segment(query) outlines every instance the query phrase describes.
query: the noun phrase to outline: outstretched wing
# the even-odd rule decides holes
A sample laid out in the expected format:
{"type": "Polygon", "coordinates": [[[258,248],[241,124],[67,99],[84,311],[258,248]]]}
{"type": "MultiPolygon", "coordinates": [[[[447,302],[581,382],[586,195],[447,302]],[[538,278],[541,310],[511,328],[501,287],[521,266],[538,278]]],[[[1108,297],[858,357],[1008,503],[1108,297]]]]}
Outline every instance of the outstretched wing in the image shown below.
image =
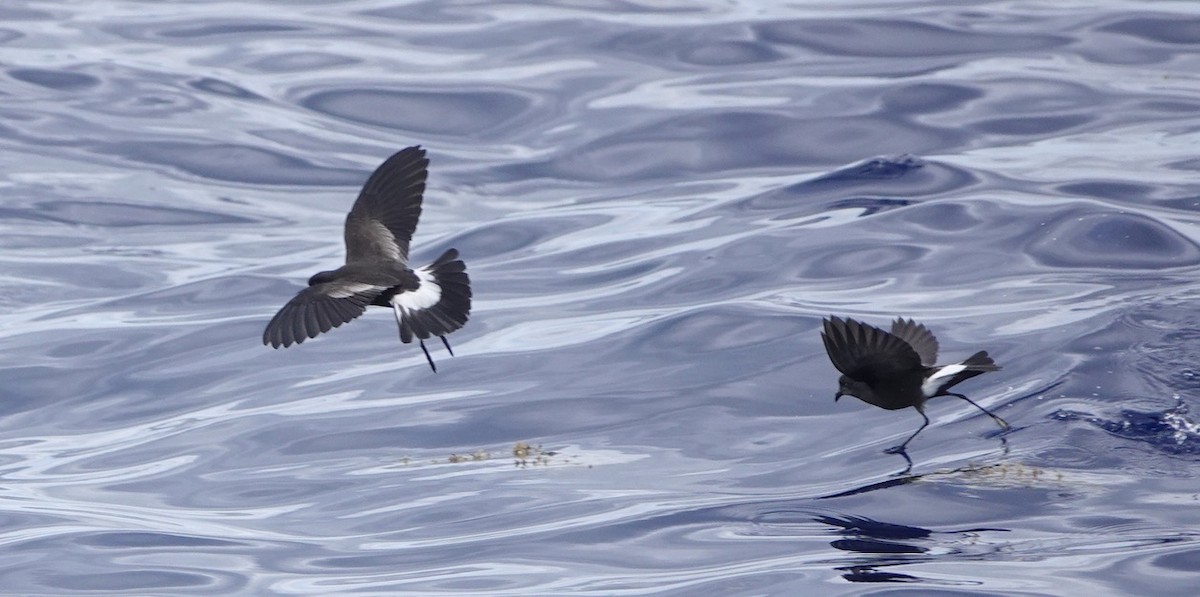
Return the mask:
{"type": "Polygon", "coordinates": [[[939,343],[927,327],[910,319],[897,318],[892,325],[891,333],[907,343],[914,349],[919,356],[923,366],[932,367],[936,364],[939,343]]]}
{"type": "Polygon", "coordinates": [[[425,156],[425,151],[417,145],[404,149],[385,160],[372,174],[366,182],[348,216],[345,225],[345,242],[347,249],[347,262],[376,260],[382,258],[407,263],[409,246],[420,216],[429,160],[425,156]]]}
{"type": "Polygon", "coordinates": [[[853,379],[869,383],[916,370],[921,368],[921,360],[917,352],[902,339],[882,329],[847,318],[831,317],[823,321],[822,337],[829,357],[834,366],[842,373],[853,379]]]}
{"type": "Polygon", "coordinates": [[[360,316],[371,303],[387,287],[343,280],[338,280],[308,287],[301,291],[278,312],[267,325],[263,335],[263,343],[276,348],[302,343],[306,338],[313,338],[360,316]]]}

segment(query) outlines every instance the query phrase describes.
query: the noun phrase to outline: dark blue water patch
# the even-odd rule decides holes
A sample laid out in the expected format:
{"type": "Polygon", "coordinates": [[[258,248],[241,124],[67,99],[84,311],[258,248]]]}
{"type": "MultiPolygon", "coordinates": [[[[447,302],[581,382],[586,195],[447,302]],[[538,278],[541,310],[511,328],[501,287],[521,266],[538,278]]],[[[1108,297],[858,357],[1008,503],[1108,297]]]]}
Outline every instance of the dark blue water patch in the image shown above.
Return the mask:
{"type": "Polygon", "coordinates": [[[18,31],[4,28],[0,28],[0,44],[6,44],[24,37],[24,34],[18,31]]]}
{"type": "Polygon", "coordinates": [[[927,162],[919,157],[909,154],[900,154],[893,156],[884,156],[873,158],[836,170],[800,184],[807,185],[855,181],[880,180],[897,179],[926,166],[927,162]]]}
{"type": "Polygon", "coordinates": [[[915,83],[917,84],[900,85],[886,89],[881,97],[885,114],[935,114],[959,109],[971,101],[981,98],[984,94],[979,88],[945,83],[915,83]]]}
{"type": "MultiPolygon", "coordinates": [[[[525,251],[552,239],[590,229],[608,222],[610,218],[605,216],[591,215],[577,215],[566,217],[554,217],[548,216],[529,219],[498,221],[480,225],[458,234],[446,238],[443,242],[458,249],[464,257],[474,256],[492,258],[515,252],[525,251]]],[[[582,261],[577,260],[573,262],[579,265],[590,263],[586,259],[582,261]]]]}
{"type": "Polygon", "coordinates": [[[1192,115],[1200,111],[1200,102],[1181,100],[1170,99],[1166,100],[1154,100],[1137,102],[1132,105],[1131,110],[1141,113],[1141,112],[1152,113],[1192,115]]]}
{"type": "Polygon", "coordinates": [[[61,70],[38,69],[26,68],[24,69],[11,69],[7,71],[8,75],[18,80],[43,87],[60,91],[76,91],[88,89],[98,86],[102,81],[92,75],[61,70]]]}
{"type": "Polygon", "coordinates": [[[1145,444],[1163,453],[1179,456],[1190,456],[1200,454],[1200,422],[1195,421],[1186,403],[1179,401],[1174,407],[1161,411],[1145,411],[1122,408],[1114,419],[1078,411],[1060,410],[1051,415],[1057,421],[1084,421],[1107,432],[1116,437],[1145,444]]]}
{"type": "MultiPolygon", "coordinates": [[[[89,263],[69,262],[58,263],[49,268],[42,261],[26,262],[11,262],[6,265],[6,274],[23,277],[29,280],[54,282],[73,289],[70,296],[63,298],[78,299],[96,296],[110,296],[114,293],[122,293],[142,288],[159,282],[160,271],[154,270],[140,270],[110,259],[99,259],[89,263]]],[[[63,310],[57,315],[65,315],[71,311],[63,310]]]]}
{"type": "Polygon", "coordinates": [[[914,200],[877,197],[851,197],[830,203],[827,207],[831,209],[861,209],[860,217],[865,217],[917,204],[914,200]]]}
{"type": "Polygon", "coordinates": [[[209,21],[198,25],[193,23],[163,27],[158,30],[158,34],[167,38],[194,39],[209,37],[234,35],[253,34],[256,39],[268,38],[277,33],[294,33],[308,31],[308,26],[297,24],[285,24],[278,20],[254,22],[250,19],[222,21],[211,19],[209,21]]]}
{"type": "Polygon", "coordinates": [[[304,280],[300,279],[290,282],[283,280],[258,276],[232,275],[211,278],[175,285],[130,296],[118,298],[91,305],[90,309],[132,313],[140,317],[156,317],[213,312],[206,307],[216,307],[218,312],[232,304],[251,304],[278,299],[280,306],[296,292],[303,288],[304,280]]]}
{"type": "Polygon", "coordinates": [[[687,276],[677,276],[656,284],[642,300],[630,300],[628,296],[614,299],[628,306],[650,306],[664,302],[703,302],[736,297],[742,295],[768,272],[774,272],[775,259],[758,262],[757,267],[747,268],[735,261],[726,261],[718,257],[690,267],[687,276]]]}
{"type": "Polygon", "coordinates": [[[299,100],[299,105],[316,112],[375,127],[381,127],[413,133],[475,137],[485,135],[513,122],[517,118],[528,113],[535,102],[532,98],[509,91],[491,90],[453,91],[417,91],[361,88],[357,89],[330,89],[309,94],[299,100]]]}
{"type": "Polygon", "coordinates": [[[908,544],[885,541],[875,539],[841,539],[830,542],[832,547],[839,550],[870,554],[920,554],[928,552],[930,548],[908,544]]]}
{"type": "Polygon", "coordinates": [[[330,454],[339,452],[369,450],[395,454],[398,460],[405,451],[416,448],[427,449],[441,445],[450,446],[457,445],[452,442],[438,442],[435,438],[434,429],[445,431],[442,426],[433,426],[420,430],[409,427],[368,428],[331,432],[323,425],[289,423],[288,425],[255,433],[251,440],[255,445],[272,446],[271,451],[286,456],[302,456],[316,454],[330,454]]]}
{"type": "Polygon", "coordinates": [[[898,227],[902,221],[912,231],[914,236],[951,236],[977,229],[987,225],[986,218],[972,210],[970,205],[955,201],[944,200],[914,204],[912,208],[892,215],[898,227]]]}
{"type": "MultiPolygon", "coordinates": [[[[454,24],[480,24],[491,23],[494,19],[484,11],[473,11],[468,8],[440,2],[420,2],[390,5],[383,8],[363,10],[356,13],[364,16],[398,20],[405,22],[434,23],[439,25],[454,24]]],[[[481,27],[475,27],[472,32],[487,31],[491,28],[481,27]]]]}
{"type": "Polygon", "coordinates": [[[1200,548],[1191,548],[1155,557],[1152,563],[1155,567],[1167,570],[1187,573],[1188,579],[1194,579],[1195,572],[1200,569],[1200,548]]]}
{"type": "Polygon", "coordinates": [[[1055,35],[1029,33],[1025,30],[987,32],[980,30],[964,31],[924,22],[908,20],[833,19],[811,20],[806,19],[762,24],[755,26],[762,39],[778,44],[802,46],[828,55],[843,57],[917,58],[1045,50],[1069,44],[1071,38],[1055,35]]]}
{"type": "Polygon", "coordinates": [[[263,56],[249,62],[244,66],[258,71],[268,73],[287,73],[311,71],[334,68],[348,67],[362,63],[362,59],[344,55],[325,52],[307,51],[291,51],[263,56]]]}
{"type": "Polygon", "coordinates": [[[825,212],[833,206],[862,208],[865,215],[887,212],[902,207],[919,204],[921,199],[953,192],[978,183],[978,178],[969,172],[940,162],[927,162],[908,155],[872,159],[845,167],[818,177],[757,195],[736,203],[737,208],[755,211],[771,210],[780,212],[773,219],[789,219],[825,212]]]}
{"type": "MultiPolygon", "coordinates": [[[[603,38],[596,46],[596,51],[608,54],[632,56],[643,62],[659,65],[667,58],[673,63],[700,67],[743,66],[773,62],[786,58],[787,54],[783,53],[760,41],[746,38],[753,36],[744,28],[690,26],[677,28],[666,27],[644,28],[626,32],[622,29],[603,38]]],[[[707,67],[704,72],[712,72],[707,67]]]]}
{"type": "Polygon", "coordinates": [[[76,391],[81,391],[87,382],[80,383],[72,370],[71,375],[76,381],[60,379],[71,370],[56,367],[40,366],[19,366],[0,369],[0,375],[4,380],[3,398],[0,402],[0,416],[6,416],[46,407],[46,396],[64,396],[76,391]]]}
{"type": "MultiPolygon", "coordinates": [[[[97,571],[81,574],[66,574],[44,575],[41,579],[47,586],[83,592],[152,590],[159,591],[169,588],[191,588],[208,587],[218,584],[213,577],[218,573],[196,574],[165,570],[145,569],[138,569],[131,566],[120,572],[101,572],[97,571]]],[[[221,588],[233,588],[226,585],[221,588]]]]}
{"type": "Polygon", "coordinates": [[[1010,117],[978,120],[969,126],[987,134],[1037,137],[1059,133],[1088,124],[1096,120],[1096,116],[1080,114],[1065,114],[1052,116],[1038,116],[1010,117]]]}
{"type": "Polygon", "coordinates": [[[802,329],[810,327],[805,318],[780,314],[766,316],[761,311],[736,306],[710,306],[692,310],[657,321],[642,332],[639,339],[627,347],[629,358],[679,362],[693,362],[693,356],[723,352],[736,367],[745,366],[739,362],[739,350],[757,347],[769,342],[794,340],[802,329]]]}
{"type": "Polygon", "coordinates": [[[254,223],[251,219],[224,213],[176,208],[157,205],[137,205],[97,199],[88,201],[71,200],[39,202],[25,208],[0,208],[0,220],[15,219],[56,222],[73,225],[123,228],[142,226],[186,226],[224,224],[239,224],[254,223]]]}
{"type": "Polygon", "coordinates": [[[1155,195],[1155,186],[1122,181],[1091,180],[1083,182],[1074,182],[1060,185],[1053,188],[1060,193],[1069,196],[1085,196],[1134,203],[1143,203],[1155,195]]]}
{"type": "Polygon", "coordinates": [[[805,266],[798,274],[799,279],[808,280],[858,279],[865,283],[870,280],[882,280],[915,267],[932,253],[929,248],[917,244],[889,243],[863,243],[853,246],[844,246],[829,247],[805,253],[805,266]]]}
{"type": "Polygon", "coordinates": [[[232,83],[211,77],[202,77],[187,82],[188,87],[204,92],[220,95],[237,99],[262,100],[265,98],[259,95],[232,83]]]}
{"type": "MultiPolygon", "coordinates": [[[[274,506],[287,503],[310,502],[320,496],[336,495],[347,490],[347,483],[342,481],[289,478],[280,479],[268,477],[229,485],[212,485],[199,490],[185,480],[173,480],[169,483],[136,485],[131,483],[112,487],[113,489],[133,493],[141,493],[153,490],[169,495],[183,496],[186,504],[201,506],[207,508],[247,508],[255,505],[274,506]]],[[[260,458],[272,452],[256,447],[245,453],[238,454],[239,460],[228,464],[232,467],[239,467],[254,458],[260,458]]]]}
{"type": "Polygon", "coordinates": [[[51,21],[56,20],[55,15],[51,12],[20,6],[0,6],[0,21],[10,22],[13,21],[51,21]]]}
{"type": "Polygon", "coordinates": [[[1028,254],[1042,264],[1062,268],[1137,269],[1155,270],[1192,266],[1200,263],[1200,247],[1174,229],[1151,218],[1139,214],[1119,212],[1097,213],[1093,211],[1083,212],[1078,209],[1072,209],[1047,223],[1033,234],[1026,248],[1028,254]]]}
{"type": "Polygon", "coordinates": [[[1200,158],[1186,158],[1166,163],[1164,167],[1175,170],[1194,172],[1200,172],[1200,158]]]}
{"type": "Polygon", "coordinates": [[[959,142],[959,133],[880,116],[810,117],[793,112],[763,110],[759,111],[711,112],[671,116],[657,122],[639,124],[636,129],[616,132],[547,161],[526,165],[531,175],[586,181],[621,180],[626,182],[662,178],[692,178],[699,174],[711,175],[732,170],[768,168],[799,173],[808,169],[861,160],[863,146],[885,152],[901,152],[942,150],[959,142]]]}
{"type": "Polygon", "coordinates": [[[772,62],[784,59],[785,55],[764,44],[746,40],[727,40],[723,41],[710,41],[677,50],[679,60],[686,63],[704,67],[721,66],[742,66],[751,64],[772,62]]]}
{"type": "MultiPolygon", "coordinates": [[[[147,74],[127,70],[119,73],[110,73],[105,78],[107,88],[115,91],[111,93],[90,93],[79,96],[72,102],[75,106],[93,113],[150,120],[205,110],[211,105],[201,96],[181,88],[176,80],[148,80],[147,74]]],[[[107,132],[102,135],[111,138],[115,133],[107,132]]],[[[94,129],[96,123],[88,123],[94,129]]]]}
{"type": "Polygon", "coordinates": [[[1173,15],[1158,17],[1139,17],[1120,19],[1098,28],[1099,31],[1113,32],[1131,36],[1147,41],[1159,43],[1191,45],[1200,44],[1200,19],[1193,16],[1173,15]]]}
{"type": "Polygon", "coordinates": [[[305,160],[277,152],[252,146],[220,143],[207,144],[181,141],[129,141],[125,142],[98,144],[95,148],[97,152],[106,155],[115,155],[138,162],[167,166],[208,179],[239,183],[296,186],[360,186],[371,173],[367,170],[322,167],[305,160]]]}
{"type": "Polygon", "coordinates": [[[112,549],[146,548],[146,547],[167,549],[176,548],[223,547],[237,547],[246,545],[241,542],[159,532],[114,531],[110,532],[85,533],[72,537],[73,541],[79,544],[101,548],[112,549]]]}

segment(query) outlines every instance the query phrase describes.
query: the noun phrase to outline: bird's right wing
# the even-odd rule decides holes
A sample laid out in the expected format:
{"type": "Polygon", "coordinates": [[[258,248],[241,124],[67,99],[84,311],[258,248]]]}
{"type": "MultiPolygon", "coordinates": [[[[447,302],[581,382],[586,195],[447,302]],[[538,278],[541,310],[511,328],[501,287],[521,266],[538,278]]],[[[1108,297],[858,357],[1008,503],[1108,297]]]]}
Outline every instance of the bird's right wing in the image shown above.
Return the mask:
{"type": "Polygon", "coordinates": [[[387,288],[382,286],[343,280],[338,280],[308,287],[301,291],[282,308],[267,325],[263,335],[263,343],[276,348],[297,344],[350,321],[361,315],[369,304],[387,288]]]}
{"type": "Polygon", "coordinates": [[[420,216],[429,160],[425,156],[425,151],[417,145],[404,149],[385,160],[370,176],[347,217],[344,236],[347,249],[347,262],[384,259],[407,263],[409,246],[420,216]]]}
{"type": "Polygon", "coordinates": [[[921,358],[909,344],[899,337],[882,329],[847,318],[831,317],[824,320],[822,336],[830,361],[840,372],[856,380],[869,382],[921,368],[921,358]]]}

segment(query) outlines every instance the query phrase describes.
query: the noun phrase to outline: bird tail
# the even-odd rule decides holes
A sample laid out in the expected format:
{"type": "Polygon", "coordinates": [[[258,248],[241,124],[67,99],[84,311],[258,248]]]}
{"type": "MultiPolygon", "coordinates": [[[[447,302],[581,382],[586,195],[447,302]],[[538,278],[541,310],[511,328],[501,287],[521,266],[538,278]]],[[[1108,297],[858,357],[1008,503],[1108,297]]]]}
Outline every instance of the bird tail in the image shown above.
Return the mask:
{"type": "Polygon", "coordinates": [[[938,371],[925,382],[926,386],[922,389],[930,396],[944,393],[950,388],[966,380],[986,372],[995,371],[1000,369],[988,355],[986,351],[980,351],[960,363],[940,367],[938,371]]]}
{"type": "Polygon", "coordinates": [[[974,371],[979,373],[991,371],[996,371],[1000,369],[990,357],[986,351],[979,351],[961,363],[968,371],[974,371]]]}
{"type": "Polygon", "coordinates": [[[454,249],[449,249],[429,265],[417,269],[416,273],[422,286],[413,291],[398,294],[391,299],[399,321],[401,340],[407,344],[415,338],[422,340],[435,336],[444,336],[462,327],[467,322],[471,308],[472,291],[464,262],[458,258],[460,254],[454,249]]]}

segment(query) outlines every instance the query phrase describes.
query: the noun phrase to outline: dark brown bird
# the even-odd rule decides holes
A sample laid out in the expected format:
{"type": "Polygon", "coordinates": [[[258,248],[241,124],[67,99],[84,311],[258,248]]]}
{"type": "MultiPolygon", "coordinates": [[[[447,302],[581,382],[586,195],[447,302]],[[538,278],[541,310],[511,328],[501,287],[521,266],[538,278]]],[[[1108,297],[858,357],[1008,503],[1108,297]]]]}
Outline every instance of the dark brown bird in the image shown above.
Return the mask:
{"type": "Polygon", "coordinates": [[[277,348],[296,344],[357,318],[371,305],[392,308],[397,320],[401,341],[408,344],[416,337],[434,373],[437,369],[423,341],[433,336],[440,337],[449,352],[454,355],[445,336],[461,327],[468,321],[472,294],[464,262],[458,259],[458,252],[452,247],[428,265],[414,269],[409,266],[409,245],[420,216],[429,160],[419,145],[402,150],[384,161],[367,180],[345,222],[346,264],[334,270],[318,272],[309,279],[307,288],[301,291],[274,316],[264,331],[263,342],[277,348]]]}
{"type": "Polygon", "coordinates": [[[924,411],[925,401],[936,396],[953,396],[961,398],[982,411],[1007,431],[1008,423],[965,396],[947,391],[957,384],[983,373],[1000,369],[985,351],[978,352],[962,362],[940,366],[935,365],[938,348],[938,341],[923,324],[899,318],[893,322],[891,332],[847,318],[830,317],[824,320],[822,336],[830,361],[841,373],[835,401],[844,395],[852,395],[869,404],[889,410],[914,407],[923,419],[922,425],[901,444],[889,449],[888,453],[903,453],[907,444],[930,423],[924,411]]]}

